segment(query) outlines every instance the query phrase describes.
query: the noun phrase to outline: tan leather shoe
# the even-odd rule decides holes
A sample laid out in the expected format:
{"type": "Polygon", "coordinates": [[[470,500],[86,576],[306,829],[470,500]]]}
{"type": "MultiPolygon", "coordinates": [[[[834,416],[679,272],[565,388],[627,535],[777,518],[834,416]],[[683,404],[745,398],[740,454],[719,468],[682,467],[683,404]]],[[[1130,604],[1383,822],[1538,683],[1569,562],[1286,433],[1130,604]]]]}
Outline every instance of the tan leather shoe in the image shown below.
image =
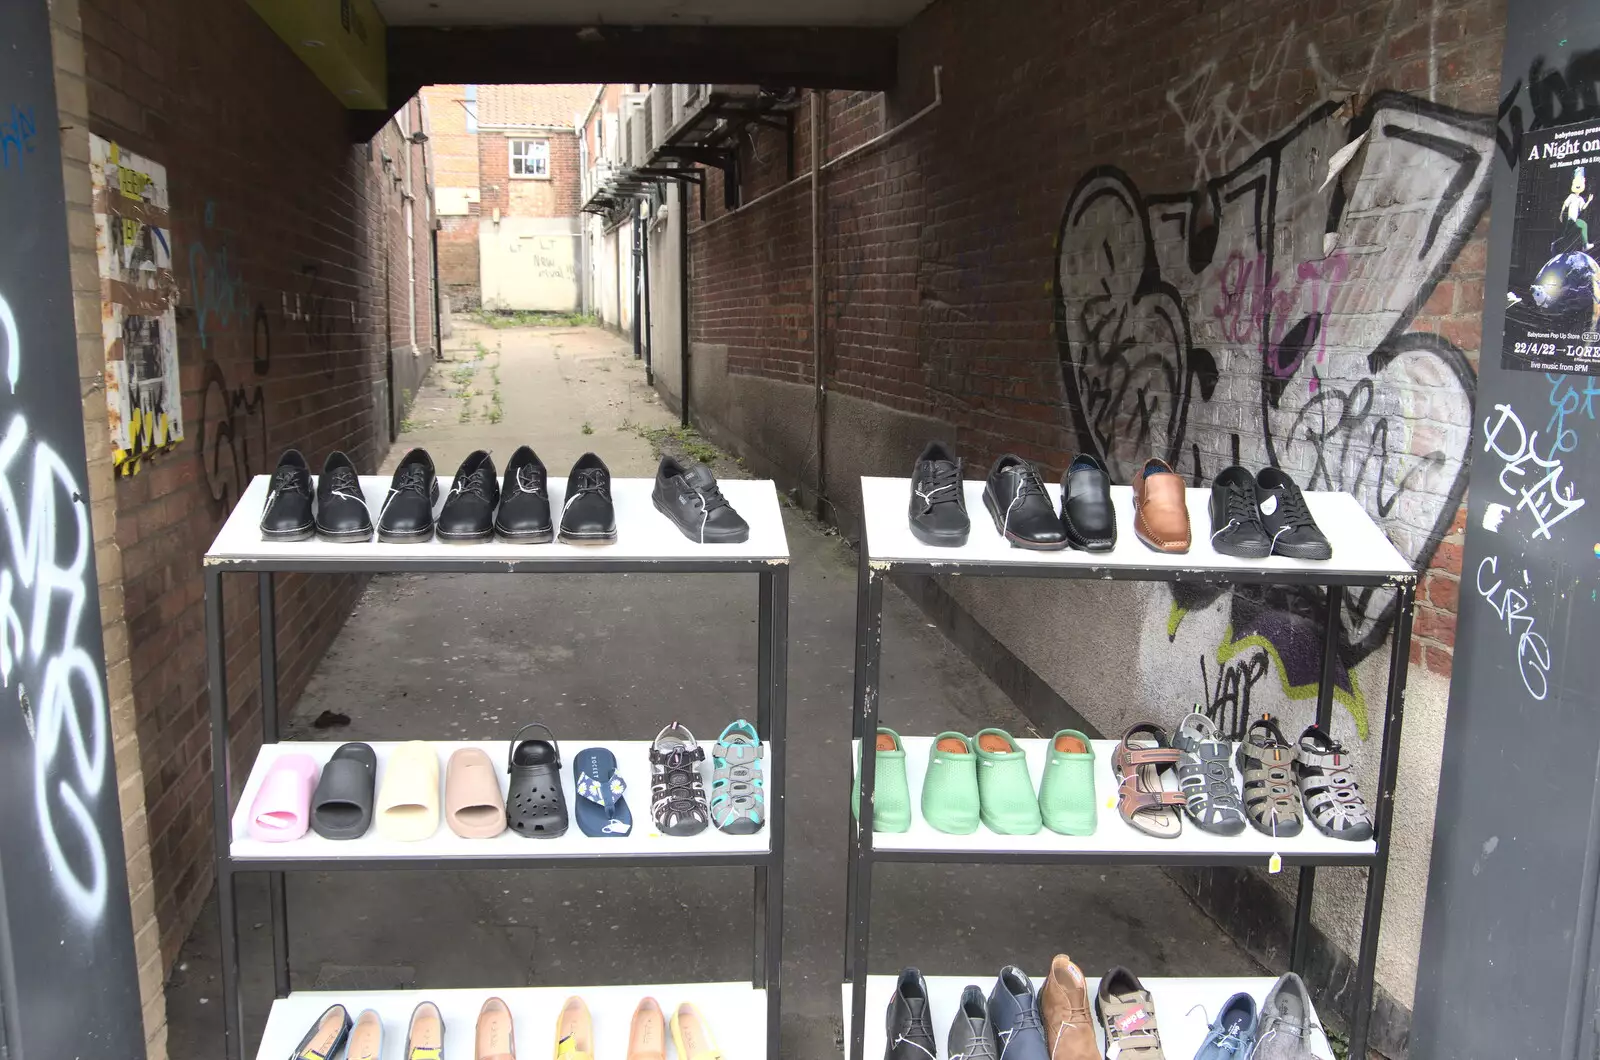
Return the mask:
{"type": "Polygon", "coordinates": [[[567,1000],[558,1018],[556,1030],[555,1055],[556,1060],[593,1060],[593,1037],[591,1015],[582,997],[574,996],[567,1000]]]}
{"type": "Polygon", "coordinates": [[[1049,976],[1039,992],[1039,1007],[1051,1060],[1100,1060],[1101,1054],[1098,1049],[1087,993],[1086,981],[1081,971],[1065,954],[1054,956],[1049,976]]]}
{"type": "Polygon", "coordinates": [[[1151,457],[1134,477],[1132,485],[1136,535],[1149,547],[1166,553],[1187,553],[1191,543],[1191,531],[1184,480],[1164,461],[1151,457]]]}
{"type": "Polygon", "coordinates": [[[507,1004],[501,998],[491,997],[483,1004],[476,1026],[476,1060],[516,1060],[513,1018],[507,1004]]]}
{"type": "Polygon", "coordinates": [[[626,1060],[666,1060],[665,1042],[666,1028],[664,1013],[654,998],[646,997],[639,1004],[633,1014],[626,1060]]]}
{"type": "Polygon", "coordinates": [[[381,1060],[383,1031],[381,1019],[375,1011],[369,1009],[362,1012],[356,1021],[348,1042],[347,1053],[348,1060],[381,1060]]]}
{"type": "Polygon", "coordinates": [[[424,1001],[417,1006],[412,1016],[402,1060],[438,1060],[443,1050],[444,1022],[436,1004],[424,1001]]]}

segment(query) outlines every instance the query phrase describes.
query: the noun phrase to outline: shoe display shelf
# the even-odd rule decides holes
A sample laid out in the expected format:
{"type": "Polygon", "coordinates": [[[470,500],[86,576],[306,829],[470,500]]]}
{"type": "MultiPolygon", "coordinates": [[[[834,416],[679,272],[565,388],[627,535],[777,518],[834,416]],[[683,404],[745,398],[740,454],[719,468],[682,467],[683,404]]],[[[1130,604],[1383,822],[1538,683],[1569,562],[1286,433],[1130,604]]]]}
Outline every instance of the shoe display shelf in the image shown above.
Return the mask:
{"type": "MultiPolygon", "coordinates": [[[[868,974],[873,868],[879,862],[1011,864],[1102,863],[1299,869],[1289,970],[1300,971],[1305,965],[1317,865],[1365,866],[1368,874],[1353,995],[1350,1056],[1364,1056],[1372,1001],[1417,575],[1351,494],[1307,491],[1305,501],[1334,548],[1331,560],[1237,559],[1210,548],[1209,489],[1187,490],[1193,545],[1187,554],[1159,553],[1141,543],[1134,532],[1131,488],[1111,487],[1118,525],[1116,547],[1108,552],[1031,551],[1013,547],[997,533],[982,501],[983,481],[965,480],[965,501],[973,526],[967,544],[956,548],[926,545],[912,536],[907,519],[910,480],[864,477],[858,589],[851,784],[859,784],[860,816],[849,816],[849,867],[844,997],[847,1060],[882,1054],[882,1016],[896,977],[868,974]],[[1392,589],[1396,595],[1376,792],[1372,800],[1374,839],[1351,843],[1321,835],[1308,820],[1300,837],[1275,839],[1249,828],[1239,837],[1211,836],[1186,820],[1182,835],[1169,841],[1150,837],[1124,824],[1114,805],[1117,783],[1110,763],[1115,741],[1094,740],[1098,825],[1092,836],[994,834],[982,826],[971,835],[948,835],[930,828],[916,810],[931,737],[903,739],[914,820],[909,832],[894,834],[871,831],[876,755],[859,755],[860,740],[879,728],[884,585],[894,575],[1053,578],[1323,587],[1324,632],[1317,719],[1325,728],[1331,720],[1342,594],[1347,587],[1392,589]]],[[[1202,1000],[1212,1013],[1230,994],[1244,989],[1261,999],[1273,980],[1150,979],[1165,1036],[1169,1026],[1204,1036],[1203,1025],[1183,1015],[1202,1000]]],[[[992,982],[995,969],[970,969],[970,975],[928,978],[939,1018],[955,1012],[961,985],[992,982]]],[[[1036,788],[1047,759],[1045,740],[1021,740],[1036,788]]],[[[1193,1055],[1188,1037],[1173,1037],[1168,1055],[1193,1055]]],[[[1059,485],[1046,485],[1059,510],[1059,485]]]]}
{"type": "MultiPolygon", "coordinates": [[[[687,539],[651,502],[652,479],[614,479],[611,486],[619,537],[613,545],[406,543],[263,542],[257,525],[270,487],[267,475],[251,481],[204,557],[206,641],[212,739],[215,860],[222,945],[222,985],[226,1060],[243,1060],[236,879],[240,873],[264,873],[268,880],[275,997],[256,1057],[277,1060],[291,1051],[315,1016],[336,1000],[352,1011],[372,1007],[383,1015],[387,1035],[402,1037],[411,1010],[421,999],[434,1000],[456,1028],[470,1027],[484,998],[497,994],[511,1005],[521,1033],[537,1035],[569,995],[580,992],[592,1007],[597,1030],[614,1015],[624,1029],[638,999],[653,995],[665,1006],[692,1000],[711,1023],[729,1060],[757,1060],[776,1054],[781,996],[785,749],[789,586],[789,552],[775,486],[768,480],[720,482],[723,494],[751,526],[746,543],[701,545],[687,539]],[[279,741],[275,577],[279,573],[677,574],[714,572],[757,576],[757,731],[767,750],[763,765],[768,814],[766,826],[752,836],[731,836],[711,828],[694,838],[657,835],[645,799],[639,799],[632,836],[584,837],[574,822],[559,839],[533,839],[508,832],[490,840],[461,840],[442,821],[431,839],[411,843],[386,840],[373,829],[360,839],[334,842],[313,834],[287,843],[262,843],[247,834],[248,809],[270,763],[281,753],[304,752],[324,763],[339,743],[332,741],[279,741]],[[526,988],[320,993],[292,989],[284,873],[398,869],[528,869],[580,865],[587,867],[661,867],[745,866],[754,870],[753,972],[749,983],[526,988]],[[260,616],[262,745],[236,803],[228,749],[231,741],[223,585],[227,574],[254,574],[260,616]]],[[[596,745],[611,748],[633,790],[648,793],[648,741],[598,740],[558,731],[563,753],[562,784],[569,812],[575,807],[570,760],[578,749],[596,745]]],[[[481,746],[503,772],[511,731],[504,740],[436,743],[441,768],[456,747],[481,746]]],[[[362,490],[375,510],[390,486],[388,477],[362,477],[362,490]]],[[[376,742],[379,784],[394,744],[376,742]]],[[[560,513],[565,483],[549,482],[552,512],[560,513]]]]}

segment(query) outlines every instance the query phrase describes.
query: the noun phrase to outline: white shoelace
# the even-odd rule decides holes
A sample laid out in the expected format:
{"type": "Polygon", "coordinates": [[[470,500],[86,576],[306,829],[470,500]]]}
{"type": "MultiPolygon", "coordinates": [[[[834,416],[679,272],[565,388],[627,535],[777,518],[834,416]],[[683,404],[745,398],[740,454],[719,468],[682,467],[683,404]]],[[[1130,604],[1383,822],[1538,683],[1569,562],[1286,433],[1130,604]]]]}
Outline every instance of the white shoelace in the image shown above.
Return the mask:
{"type": "Polygon", "coordinates": [[[897,1047],[901,1044],[907,1044],[919,1049],[929,1056],[931,1060],[937,1060],[935,1054],[920,1043],[907,1038],[903,1035],[899,1035],[892,1044],[891,1048],[897,1047]]]}

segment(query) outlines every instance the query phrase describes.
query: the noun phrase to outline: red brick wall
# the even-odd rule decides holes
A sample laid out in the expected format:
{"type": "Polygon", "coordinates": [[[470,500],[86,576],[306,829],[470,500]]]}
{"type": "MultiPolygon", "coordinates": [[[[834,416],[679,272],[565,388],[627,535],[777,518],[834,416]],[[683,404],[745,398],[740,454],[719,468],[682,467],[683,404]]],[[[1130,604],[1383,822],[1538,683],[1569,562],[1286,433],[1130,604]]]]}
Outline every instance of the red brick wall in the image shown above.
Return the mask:
{"type": "Polygon", "coordinates": [[[479,135],[481,216],[491,216],[497,207],[503,216],[550,218],[576,217],[582,207],[576,132],[545,131],[522,133],[490,131],[479,135]],[[522,138],[547,140],[550,145],[550,175],[548,179],[509,176],[509,140],[522,138]]]}
{"type": "MultiPolygon", "coordinates": [[[[466,91],[464,85],[437,85],[424,88],[421,94],[427,111],[430,146],[435,164],[434,188],[479,189],[479,134],[467,131],[466,91]]],[[[481,301],[478,237],[479,204],[471,203],[468,215],[441,215],[438,235],[440,284],[455,311],[476,309],[481,301]]]]}

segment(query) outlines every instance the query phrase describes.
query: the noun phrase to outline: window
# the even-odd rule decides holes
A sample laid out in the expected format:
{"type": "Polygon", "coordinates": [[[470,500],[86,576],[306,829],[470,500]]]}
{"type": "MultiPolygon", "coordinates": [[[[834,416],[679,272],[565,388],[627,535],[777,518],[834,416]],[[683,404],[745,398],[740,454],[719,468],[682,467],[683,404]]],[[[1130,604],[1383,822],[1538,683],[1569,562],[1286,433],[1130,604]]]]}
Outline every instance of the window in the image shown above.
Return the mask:
{"type": "Polygon", "coordinates": [[[509,143],[510,175],[514,177],[537,178],[548,179],[550,175],[549,168],[549,140],[513,139],[509,143]]]}

